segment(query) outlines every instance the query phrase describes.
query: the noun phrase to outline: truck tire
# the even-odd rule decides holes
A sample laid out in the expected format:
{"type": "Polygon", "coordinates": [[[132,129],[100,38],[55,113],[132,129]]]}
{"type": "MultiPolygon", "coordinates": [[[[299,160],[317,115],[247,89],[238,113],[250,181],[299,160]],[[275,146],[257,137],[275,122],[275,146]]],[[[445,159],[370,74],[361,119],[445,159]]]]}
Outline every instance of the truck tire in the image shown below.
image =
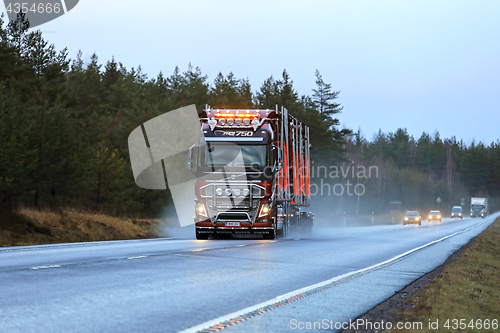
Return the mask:
{"type": "Polygon", "coordinates": [[[199,233],[197,230],[196,233],[196,239],[199,240],[208,240],[209,238],[209,234],[205,234],[199,233]]]}

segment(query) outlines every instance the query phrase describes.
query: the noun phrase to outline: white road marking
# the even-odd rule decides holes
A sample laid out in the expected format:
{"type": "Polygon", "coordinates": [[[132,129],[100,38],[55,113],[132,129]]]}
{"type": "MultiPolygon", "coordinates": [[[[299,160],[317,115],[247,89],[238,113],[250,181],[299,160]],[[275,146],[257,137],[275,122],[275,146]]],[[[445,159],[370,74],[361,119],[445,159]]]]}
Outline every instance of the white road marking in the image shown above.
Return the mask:
{"type": "Polygon", "coordinates": [[[44,269],[53,268],[58,268],[62,266],[58,265],[48,265],[50,266],[45,266],[31,267],[32,270],[44,269]]]}
{"type": "Polygon", "coordinates": [[[422,249],[457,235],[474,229],[487,222],[485,221],[464,230],[451,234],[408,251],[387,260],[362,269],[350,272],[333,278],[304,288],[293,291],[275,298],[240,310],[191,327],[178,332],[181,333],[189,333],[202,331],[215,325],[220,328],[224,327],[223,323],[230,321],[234,323],[239,322],[238,318],[240,318],[251,313],[261,310],[265,312],[264,308],[269,307],[276,307],[282,304],[300,299],[309,295],[320,289],[325,289],[338,284],[368,273],[372,271],[380,269],[401,260],[410,255],[422,249]]]}
{"type": "Polygon", "coordinates": [[[148,257],[145,255],[141,255],[143,256],[138,256],[128,257],[127,259],[131,260],[136,259],[144,258],[148,257]]]}

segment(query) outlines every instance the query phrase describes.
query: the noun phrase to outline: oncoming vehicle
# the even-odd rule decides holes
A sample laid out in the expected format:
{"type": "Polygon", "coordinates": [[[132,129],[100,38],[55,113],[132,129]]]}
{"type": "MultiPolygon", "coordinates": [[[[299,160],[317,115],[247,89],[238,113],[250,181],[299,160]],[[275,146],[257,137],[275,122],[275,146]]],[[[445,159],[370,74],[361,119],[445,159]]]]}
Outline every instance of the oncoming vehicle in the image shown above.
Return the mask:
{"type": "Polygon", "coordinates": [[[470,214],[471,217],[480,217],[485,218],[488,214],[488,199],[483,197],[471,197],[470,214]]]}
{"type": "Polygon", "coordinates": [[[421,221],[422,219],[418,211],[407,211],[404,216],[403,220],[403,224],[405,225],[411,223],[417,224],[421,225],[421,221]]]}
{"type": "Polygon", "coordinates": [[[433,210],[429,212],[428,221],[430,222],[432,220],[439,220],[437,221],[441,222],[441,212],[438,210],[433,210]]]}
{"type": "Polygon", "coordinates": [[[461,206],[454,206],[452,209],[451,213],[451,217],[452,219],[456,217],[461,219],[463,218],[462,213],[463,213],[462,208],[461,206]]]}

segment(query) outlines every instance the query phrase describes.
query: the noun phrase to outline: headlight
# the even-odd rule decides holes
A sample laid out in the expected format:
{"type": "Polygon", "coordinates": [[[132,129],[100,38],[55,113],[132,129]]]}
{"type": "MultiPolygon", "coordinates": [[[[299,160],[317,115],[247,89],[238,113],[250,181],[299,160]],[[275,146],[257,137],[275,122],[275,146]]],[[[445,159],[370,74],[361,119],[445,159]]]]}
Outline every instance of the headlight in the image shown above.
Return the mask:
{"type": "Polygon", "coordinates": [[[407,221],[410,219],[408,217],[404,217],[404,220],[407,221]]]}
{"type": "Polygon", "coordinates": [[[232,192],[231,193],[231,189],[226,189],[225,191],[225,195],[228,196],[230,196],[232,192]]]}
{"type": "Polygon", "coordinates": [[[269,203],[267,203],[262,206],[259,214],[259,218],[263,216],[265,216],[269,214],[271,210],[271,207],[269,203]]]}
{"type": "Polygon", "coordinates": [[[429,219],[433,218],[431,217],[433,216],[429,215],[429,219]]]}
{"type": "Polygon", "coordinates": [[[223,194],[223,190],[221,188],[217,188],[216,191],[216,195],[221,196],[223,194]]]}
{"type": "Polygon", "coordinates": [[[420,218],[418,217],[416,217],[415,220],[420,220],[420,218]]]}
{"type": "Polygon", "coordinates": [[[461,216],[463,214],[460,213],[457,215],[461,216]]]}
{"type": "Polygon", "coordinates": [[[233,118],[230,118],[227,120],[227,124],[231,126],[234,124],[234,119],[233,118]]]}
{"type": "Polygon", "coordinates": [[[248,196],[250,194],[250,190],[246,188],[247,189],[243,189],[243,192],[242,192],[244,196],[248,196]]]}
{"type": "Polygon", "coordinates": [[[205,205],[201,203],[197,203],[196,208],[196,210],[197,214],[204,217],[208,217],[205,207],[205,205]]]}
{"type": "Polygon", "coordinates": [[[240,126],[242,123],[242,119],[238,118],[235,120],[235,125],[240,126]]]}
{"type": "Polygon", "coordinates": [[[219,125],[224,126],[226,124],[226,120],[222,118],[223,119],[219,119],[219,125]]]}
{"type": "Polygon", "coordinates": [[[250,125],[250,119],[247,118],[243,120],[243,124],[246,126],[250,125]]]}
{"type": "Polygon", "coordinates": [[[234,189],[234,191],[233,192],[235,196],[239,196],[241,194],[241,190],[239,189],[234,189]]]}
{"type": "Polygon", "coordinates": [[[439,219],[442,217],[439,215],[436,217],[439,219]]]}

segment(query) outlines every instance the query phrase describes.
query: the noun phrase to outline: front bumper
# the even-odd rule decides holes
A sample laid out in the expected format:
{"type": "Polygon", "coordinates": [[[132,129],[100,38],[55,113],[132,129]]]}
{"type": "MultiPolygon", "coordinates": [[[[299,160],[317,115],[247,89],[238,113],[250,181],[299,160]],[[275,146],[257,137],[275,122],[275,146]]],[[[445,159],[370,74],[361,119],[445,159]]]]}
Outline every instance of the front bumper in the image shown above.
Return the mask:
{"type": "Polygon", "coordinates": [[[196,231],[201,234],[257,234],[261,235],[266,234],[271,234],[275,228],[273,226],[267,227],[253,226],[255,227],[249,227],[244,226],[240,227],[226,227],[222,226],[218,227],[202,227],[196,226],[196,231]]]}

